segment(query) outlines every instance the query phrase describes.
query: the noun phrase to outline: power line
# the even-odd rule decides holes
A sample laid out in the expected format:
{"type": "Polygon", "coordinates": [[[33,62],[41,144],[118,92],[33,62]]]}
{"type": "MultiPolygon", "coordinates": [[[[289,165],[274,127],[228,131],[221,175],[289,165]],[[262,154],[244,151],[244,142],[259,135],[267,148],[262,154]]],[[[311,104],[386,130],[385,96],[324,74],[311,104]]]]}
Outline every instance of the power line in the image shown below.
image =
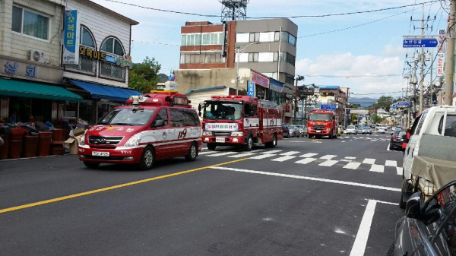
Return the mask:
{"type": "Polygon", "coordinates": [[[403,76],[400,74],[389,74],[371,75],[309,75],[305,74],[304,76],[309,77],[318,77],[335,78],[342,78],[340,77],[347,78],[356,78],[373,77],[392,77],[403,76]]]}

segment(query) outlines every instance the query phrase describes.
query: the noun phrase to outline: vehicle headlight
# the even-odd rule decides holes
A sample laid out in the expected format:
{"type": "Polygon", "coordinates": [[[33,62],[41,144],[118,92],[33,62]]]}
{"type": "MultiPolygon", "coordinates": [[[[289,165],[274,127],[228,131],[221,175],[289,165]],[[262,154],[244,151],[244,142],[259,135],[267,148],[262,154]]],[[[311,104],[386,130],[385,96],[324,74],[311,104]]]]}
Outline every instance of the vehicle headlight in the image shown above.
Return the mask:
{"type": "Polygon", "coordinates": [[[231,132],[231,136],[235,136],[242,137],[243,136],[243,132],[231,132]]]}
{"type": "Polygon", "coordinates": [[[123,146],[128,147],[134,147],[138,146],[142,136],[142,133],[139,133],[134,135],[125,143],[125,145],[123,146]]]}
{"type": "Polygon", "coordinates": [[[84,146],[85,144],[85,133],[81,138],[79,142],[79,145],[84,146]]]}
{"type": "Polygon", "coordinates": [[[328,132],[332,129],[329,128],[327,128],[326,131],[328,132]]]}
{"type": "Polygon", "coordinates": [[[203,134],[201,135],[206,136],[212,136],[212,132],[210,131],[203,131],[203,134]]]}

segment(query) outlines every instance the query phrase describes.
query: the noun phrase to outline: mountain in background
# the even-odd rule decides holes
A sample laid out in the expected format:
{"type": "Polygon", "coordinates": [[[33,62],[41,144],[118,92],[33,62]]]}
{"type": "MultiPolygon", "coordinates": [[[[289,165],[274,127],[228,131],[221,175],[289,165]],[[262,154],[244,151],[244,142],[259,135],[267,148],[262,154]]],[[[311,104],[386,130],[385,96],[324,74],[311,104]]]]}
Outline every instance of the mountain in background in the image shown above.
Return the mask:
{"type": "Polygon", "coordinates": [[[378,99],[374,99],[365,97],[361,98],[351,97],[349,100],[350,104],[358,104],[362,107],[368,107],[373,105],[378,99]]]}

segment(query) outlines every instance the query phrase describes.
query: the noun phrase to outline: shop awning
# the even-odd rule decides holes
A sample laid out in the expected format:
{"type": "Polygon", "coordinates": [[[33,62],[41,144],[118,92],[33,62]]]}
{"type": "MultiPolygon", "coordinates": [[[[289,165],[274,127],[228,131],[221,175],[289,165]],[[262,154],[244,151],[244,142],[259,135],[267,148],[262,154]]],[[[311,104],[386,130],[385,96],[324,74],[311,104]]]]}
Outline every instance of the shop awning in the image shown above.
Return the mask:
{"type": "Polygon", "coordinates": [[[66,101],[78,102],[82,101],[82,97],[71,92],[63,88],[58,86],[46,85],[37,83],[13,80],[9,79],[0,79],[0,95],[18,97],[35,98],[66,101]]]}
{"type": "Polygon", "coordinates": [[[141,95],[141,93],[137,91],[129,89],[107,86],[94,83],[82,82],[83,81],[70,80],[70,82],[79,87],[89,92],[92,96],[92,98],[99,99],[106,99],[114,101],[119,101],[123,102],[127,100],[131,96],[137,95],[141,95]]]}

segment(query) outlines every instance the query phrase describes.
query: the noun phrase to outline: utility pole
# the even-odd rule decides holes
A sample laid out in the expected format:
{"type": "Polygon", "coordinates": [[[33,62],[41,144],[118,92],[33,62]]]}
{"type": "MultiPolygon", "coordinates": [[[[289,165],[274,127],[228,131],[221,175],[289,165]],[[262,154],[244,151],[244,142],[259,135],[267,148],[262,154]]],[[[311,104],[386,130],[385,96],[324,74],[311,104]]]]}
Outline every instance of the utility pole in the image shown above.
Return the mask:
{"type": "Polygon", "coordinates": [[[450,12],[448,25],[447,30],[447,45],[445,61],[445,105],[452,105],[453,83],[453,75],[454,71],[453,67],[454,63],[454,45],[455,41],[454,34],[455,27],[454,29],[455,21],[456,5],[455,0],[451,0],[450,5],[450,12]]]}

